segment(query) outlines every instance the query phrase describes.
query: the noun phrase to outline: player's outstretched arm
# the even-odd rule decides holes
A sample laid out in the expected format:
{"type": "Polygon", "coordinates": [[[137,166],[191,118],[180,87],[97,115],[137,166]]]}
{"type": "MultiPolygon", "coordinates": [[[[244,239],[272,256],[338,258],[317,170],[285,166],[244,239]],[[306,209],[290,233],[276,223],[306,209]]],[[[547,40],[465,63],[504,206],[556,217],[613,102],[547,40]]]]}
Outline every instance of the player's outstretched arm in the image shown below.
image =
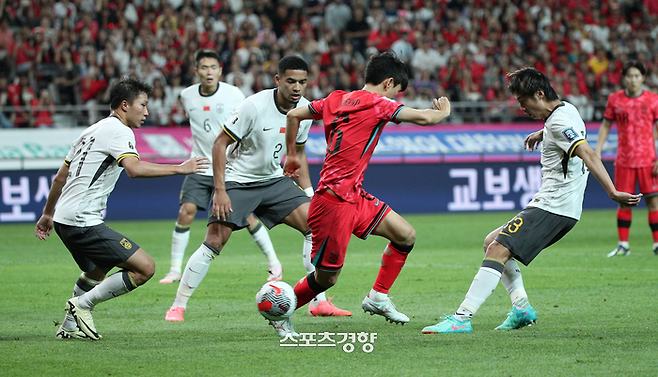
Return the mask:
{"type": "Polygon", "coordinates": [[[525,138],[524,143],[524,149],[526,149],[530,152],[531,152],[536,148],[538,148],[538,144],[542,141],[543,141],[543,129],[534,132],[530,134],[525,138]]]}
{"type": "Polygon", "coordinates": [[[44,241],[50,234],[54,226],[53,217],[56,204],[61,194],[63,188],[67,180],[69,168],[66,164],[63,164],[57,172],[52,184],[43,213],[36,225],[35,230],[35,236],[44,241]]]}
{"type": "Polygon", "coordinates": [[[186,175],[205,172],[209,166],[209,160],[204,157],[193,157],[178,165],[159,164],[142,161],[140,161],[137,157],[131,156],[125,158],[121,161],[121,165],[126,171],[129,177],[134,178],[147,178],[162,177],[176,175],[186,175]]]}
{"type": "Polygon", "coordinates": [[[286,146],[287,150],[286,155],[286,160],[284,164],[284,175],[285,175],[291,178],[299,178],[300,170],[302,167],[302,163],[297,152],[296,140],[300,124],[302,120],[312,119],[312,115],[307,106],[304,106],[293,109],[287,113],[286,128],[286,146]]]}
{"type": "Polygon", "coordinates": [[[402,108],[396,118],[398,121],[411,123],[423,126],[435,125],[450,115],[451,109],[450,101],[445,96],[437,99],[433,99],[434,108],[432,109],[420,110],[408,107],[402,108]]]}
{"type": "Polygon", "coordinates": [[[612,123],[609,119],[604,119],[601,125],[599,130],[595,152],[600,159],[602,155],[602,150],[605,143],[609,135],[612,123]]]}
{"type": "Polygon", "coordinates": [[[621,204],[624,204],[630,206],[635,206],[639,204],[642,194],[633,194],[617,191],[603,164],[592,148],[586,142],[577,146],[573,153],[582,159],[589,170],[600,183],[606,191],[611,199],[621,204]]]}

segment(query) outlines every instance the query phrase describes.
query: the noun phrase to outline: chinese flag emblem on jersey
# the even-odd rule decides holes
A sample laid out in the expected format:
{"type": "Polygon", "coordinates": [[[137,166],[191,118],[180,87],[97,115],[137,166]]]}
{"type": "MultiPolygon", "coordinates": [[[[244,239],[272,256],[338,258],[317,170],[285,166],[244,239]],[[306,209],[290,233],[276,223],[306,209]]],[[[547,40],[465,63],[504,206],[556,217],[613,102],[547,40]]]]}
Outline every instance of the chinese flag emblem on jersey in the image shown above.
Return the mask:
{"type": "Polygon", "coordinates": [[[204,106],[203,109],[203,111],[210,111],[210,106],[204,106]]]}
{"type": "Polygon", "coordinates": [[[284,133],[285,135],[286,129],[285,127],[281,127],[279,132],[282,133],[284,133]]]}

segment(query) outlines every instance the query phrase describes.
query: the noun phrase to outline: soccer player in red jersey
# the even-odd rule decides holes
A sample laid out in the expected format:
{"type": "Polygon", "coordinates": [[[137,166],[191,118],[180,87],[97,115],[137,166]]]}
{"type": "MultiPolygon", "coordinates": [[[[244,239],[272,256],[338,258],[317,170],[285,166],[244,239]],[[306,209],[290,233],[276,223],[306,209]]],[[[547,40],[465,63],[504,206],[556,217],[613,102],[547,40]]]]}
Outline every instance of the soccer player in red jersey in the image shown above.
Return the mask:
{"type": "MultiPolygon", "coordinates": [[[[609,134],[612,123],[616,121],[618,132],[618,140],[617,155],[615,161],[615,185],[619,191],[634,193],[638,181],[640,190],[644,196],[648,210],[648,219],[653,237],[653,253],[658,255],[658,162],[656,157],[654,128],[658,125],[658,95],[642,88],[645,77],[646,69],[643,63],[631,60],[626,63],[622,70],[623,79],[626,89],[614,93],[609,96],[603,120],[599,132],[596,148],[596,153],[600,157],[603,146],[609,134]]],[[[608,257],[630,255],[629,232],[632,218],[631,207],[620,203],[617,213],[617,221],[619,240],[618,248],[607,254],[608,257]]]]}
{"type": "MultiPolygon", "coordinates": [[[[362,184],[365,171],[385,125],[391,121],[396,123],[405,122],[421,125],[435,125],[450,115],[450,101],[444,97],[433,100],[434,109],[420,110],[410,108],[392,100],[408,86],[408,69],[393,53],[385,52],[371,58],[366,68],[364,88],[350,93],[337,90],[324,99],[313,101],[307,106],[292,110],[287,114],[286,141],[288,148],[295,146],[295,137],[301,121],[307,119],[324,120],[327,149],[318,187],[310,205],[308,220],[313,236],[311,257],[317,270],[299,281],[294,289],[298,300],[297,308],[306,304],[319,293],[323,292],[335,284],[340,273],[351,234],[363,239],[372,234],[384,237],[390,241],[383,253],[380,270],[372,290],[365,298],[362,304],[364,311],[384,316],[389,322],[406,323],[410,318],[396,310],[387,293],[398,276],[415,242],[416,232],[412,226],[386,204],[364,190],[362,184]]],[[[300,160],[294,151],[288,150],[283,173],[291,177],[296,177],[301,166],[300,160]]],[[[289,331],[295,336],[290,322],[289,331]]]]}

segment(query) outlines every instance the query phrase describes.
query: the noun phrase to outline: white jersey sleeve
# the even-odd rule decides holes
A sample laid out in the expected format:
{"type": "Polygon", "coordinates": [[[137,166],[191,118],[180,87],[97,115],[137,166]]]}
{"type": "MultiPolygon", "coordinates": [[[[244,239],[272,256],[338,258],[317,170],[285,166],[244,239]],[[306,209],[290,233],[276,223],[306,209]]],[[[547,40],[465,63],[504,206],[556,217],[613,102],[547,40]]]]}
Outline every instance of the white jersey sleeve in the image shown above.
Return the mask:
{"type": "Polygon", "coordinates": [[[582,205],[589,172],[581,159],[573,154],[576,147],[586,142],[586,130],[585,125],[576,108],[568,103],[563,103],[557,107],[546,119],[543,135],[544,137],[541,152],[542,178],[542,185],[531,201],[528,206],[537,207],[558,215],[569,217],[579,220],[582,212],[582,205]]]}

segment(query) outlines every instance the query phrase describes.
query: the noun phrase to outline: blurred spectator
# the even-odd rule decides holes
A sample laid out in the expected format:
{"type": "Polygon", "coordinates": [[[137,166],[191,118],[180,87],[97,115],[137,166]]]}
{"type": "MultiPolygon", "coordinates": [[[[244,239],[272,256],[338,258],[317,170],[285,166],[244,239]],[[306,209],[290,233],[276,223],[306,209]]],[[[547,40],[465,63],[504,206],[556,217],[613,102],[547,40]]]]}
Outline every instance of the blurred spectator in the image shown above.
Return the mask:
{"type": "Polygon", "coordinates": [[[392,44],[391,49],[401,60],[407,64],[409,64],[414,54],[414,50],[412,45],[409,40],[410,36],[409,30],[403,27],[400,31],[400,38],[392,44]]]}
{"type": "Polygon", "coordinates": [[[324,17],[324,24],[327,29],[331,30],[340,31],[344,30],[347,24],[352,17],[352,11],[350,7],[341,0],[326,0],[325,12],[324,17]]]}
{"type": "Polygon", "coordinates": [[[38,103],[34,110],[35,116],[34,115],[35,120],[34,122],[37,127],[51,127],[56,126],[52,116],[56,113],[55,105],[51,98],[49,91],[47,89],[43,89],[40,91],[38,103]]]}
{"type": "Polygon", "coordinates": [[[170,126],[169,111],[166,105],[166,101],[164,89],[161,81],[158,80],[154,82],[152,95],[149,96],[148,107],[150,116],[146,120],[144,126],[170,126]]]}
{"type": "Polygon", "coordinates": [[[11,53],[10,49],[13,44],[13,31],[9,27],[9,22],[7,18],[2,18],[0,21],[0,71],[6,74],[10,73],[11,59],[11,53]]]}
{"type": "Polygon", "coordinates": [[[29,84],[28,72],[24,70],[18,72],[18,81],[7,88],[7,92],[10,105],[14,107],[15,111],[13,115],[13,119],[14,127],[21,128],[34,127],[33,107],[39,104],[33,90],[29,84]]]}
{"type": "Polygon", "coordinates": [[[580,115],[585,122],[591,121],[593,117],[594,107],[590,103],[590,101],[587,96],[581,93],[580,89],[577,85],[571,87],[571,93],[566,96],[566,100],[572,104],[577,108],[580,115]]]}
{"type": "Polygon", "coordinates": [[[414,53],[411,63],[411,65],[417,77],[424,70],[431,72],[435,72],[438,67],[441,60],[441,55],[431,47],[431,42],[429,36],[423,36],[420,42],[420,46],[414,53]]]}
{"type": "Polygon", "coordinates": [[[82,79],[81,76],[80,67],[73,62],[72,54],[69,50],[65,49],[60,52],[61,60],[58,73],[54,80],[57,85],[59,97],[59,104],[65,104],[75,105],[79,103],[78,99],[79,91],[79,85],[82,79]]]}
{"type": "Polygon", "coordinates": [[[345,30],[345,39],[351,43],[356,51],[357,51],[361,54],[365,54],[366,46],[366,42],[370,33],[370,26],[365,18],[365,9],[360,6],[353,5],[352,12],[352,17],[346,25],[345,30]]]}
{"type": "Polygon", "coordinates": [[[14,128],[13,119],[15,115],[14,111],[8,111],[7,108],[12,105],[9,99],[8,87],[7,78],[3,76],[0,76],[0,128],[14,128]]]}
{"type": "Polygon", "coordinates": [[[81,87],[81,97],[82,103],[86,106],[88,115],[88,124],[95,124],[100,118],[97,110],[97,106],[102,95],[108,85],[107,80],[101,77],[100,76],[100,70],[96,65],[89,67],[88,75],[82,80],[81,87]]]}

